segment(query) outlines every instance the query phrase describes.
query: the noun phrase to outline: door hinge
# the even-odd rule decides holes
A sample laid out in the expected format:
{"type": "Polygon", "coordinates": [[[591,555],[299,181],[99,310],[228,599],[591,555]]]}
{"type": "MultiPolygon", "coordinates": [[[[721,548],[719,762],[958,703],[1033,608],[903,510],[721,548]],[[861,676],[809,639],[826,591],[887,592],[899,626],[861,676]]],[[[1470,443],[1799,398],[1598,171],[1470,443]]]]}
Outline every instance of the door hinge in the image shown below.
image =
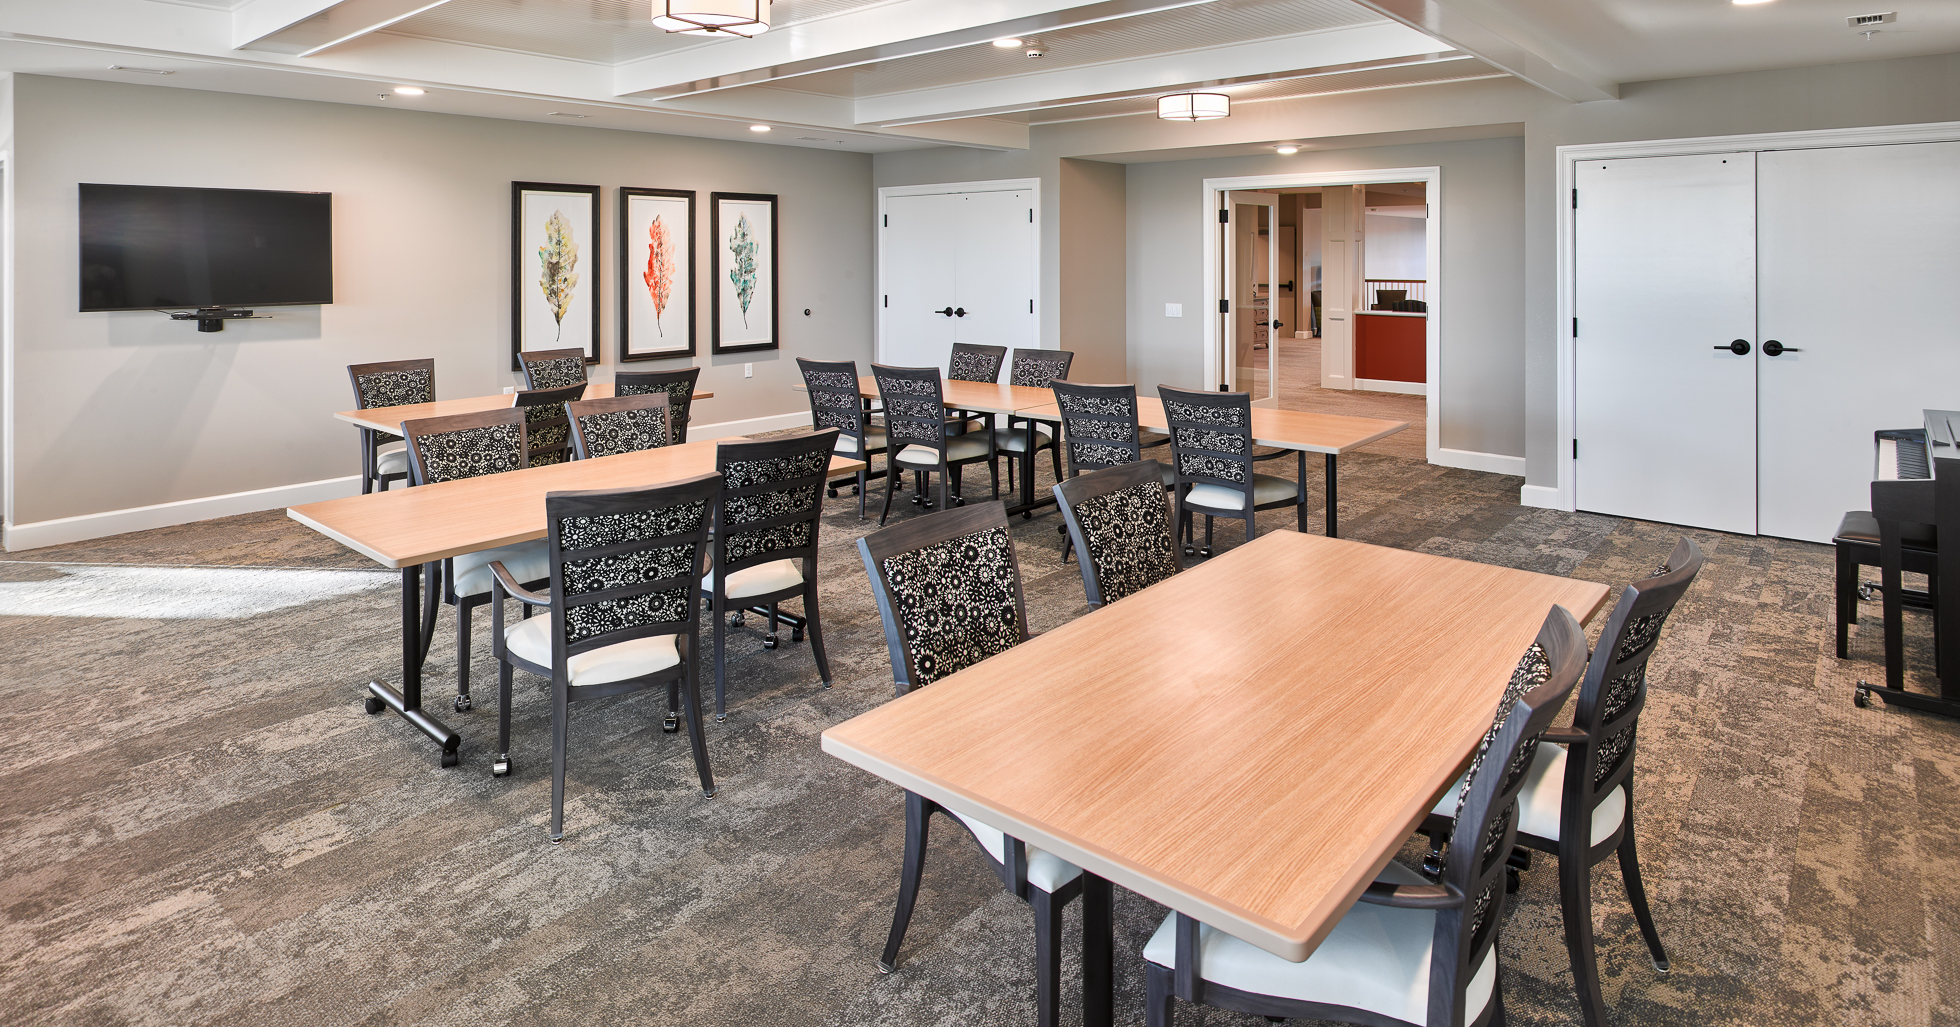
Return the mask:
{"type": "Polygon", "coordinates": [[[1578,320],[1575,316],[1572,321],[1572,337],[1576,339],[1579,334],[1578,320]]]}
{"type": "Polygon", "coordinates": [[[887,293],[883,298],[883,306],[889,308],[889,297],[887,293]]]}
{"type": "Polygon", "coordinates": [[[1575,437],[1572,442],[1572,455],[1574,459],[1578,459],[1578,449],[1579,445],[1578,441],[1575,437]]]}
{"type": "Polygon", "coordinates": [[[889,215],[883,215],[883,227],[889,227],[889,215]]]}
{"type": "Polygon", "coordinates": [[[1219,222],[1222,224],[1228,224],[1230,219],[1229,213],[1229,209],[1220,209],[1218,213],[1219,215],[1219,222]]]}
{"type": "Polygon", "coordinates": [[[1572,189],[1572,202],[1571,200],[1572,209],[1578,209],[1578,190],[1576,187],[1572,189]]]}
{"type": "Polygon", "coordinates": [[[1034,211],[1031,207],[1028,212],[1029,216],[1028,221],[1032,224],[1034,220],[1034,211]]]}
{"type": "Polygon", "coordinates": [[[1031,315],[1034,311],[1034,300],[1030,298],[1029,305],[1029,312],[1031,315]]]}
{"type": "Polygon", "coordinates": [[[1218,312],[1222,314],[1230,313],[1229,300],[1225,299],[1219,299],[1218,312]]]}

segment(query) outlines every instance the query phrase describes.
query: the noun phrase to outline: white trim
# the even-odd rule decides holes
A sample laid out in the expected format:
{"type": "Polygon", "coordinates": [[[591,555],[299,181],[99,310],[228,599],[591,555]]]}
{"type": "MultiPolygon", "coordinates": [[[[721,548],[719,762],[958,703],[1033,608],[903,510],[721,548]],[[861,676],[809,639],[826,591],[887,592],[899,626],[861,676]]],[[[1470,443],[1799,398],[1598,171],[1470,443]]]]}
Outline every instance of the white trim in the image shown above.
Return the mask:
{"type": "Polygon", "coordinates": [[[1575,221],[1571,199],[1576,179],[1576,162],[1591,160],[1729,152],[1742,152],[1932,142],[1960,141],[1960,121],[1909,125],[1874,126],[1788,132],[1568,145],[1555,147],[1557,186],[1554,195],[1557,239],[1557,339],[1555,383],[1557,394],[1556,484],[1552,486],[1527,486],[1521,503],[1576,511],[1576,473],[1572,441],[1576,432],[1576,376],[1575,343],[1571,330],[1575,315],[1575,221]]]}
{"type": "Polygon", "coordinates": [[[356,475],[118,510],[107,511],[10,526],[4,538],[5,551],[13,552],[189,523],[202,520],[318,502],[360,494],[360,477],[356,475]]]}
{"type": "Polygon", "coordinates": [[[688,436],[690,441],[722,438],[795,428],[808,428],[812,426],[812,416],[808,410],[710,424],[688,425],[688,436]]]}
{"type": "Polygon", "coordinates": [[[1410,382],[1391,380],[1361,379],[1357,377],[1354,381],[1354,390],[1394,393],[1425,396],[1429,394],[1427,383],[1420,382],[1410,382]]]}
{"type": "Polygon", "coordinates": [[[1430,463],[1440,463],[1440,417],[1445,379],[1441,372],[1440,349],[1441,325],[1448,308],[1442,305],[1444,269],[1439,255],[1444,213],[1441,166],[1320,172],[1204,179],[1203,234],[1204,343],[1200,353],[1202,381],[1207,389],[1220,380],[1222,353],[1217,324],[1219,266],[1217,213],[1220,192],[1249,189],[1411,182],[1423,182],[1430,215],[1427,219],[1426,253],[1429,283],[1426,292],[1429,306],[1426,336],[1426,369],[1428,409],[1426,420],[1426,455],[1430,463]]]}
{"type": "MultiPolygon", "coordinates": [[[[15,454],[18,395],[16,376],[14,260],[15,188],[16,171],[10,150],[0,153],[0,548],[4,548],[4,539],[14,523],[16,468],[15,454]]],[[[10,100],[14,83],[9,73],[7,82],[10,100]]]]}
{"type": "Polygon", "coordinates": [[[1523,477],[1526,471],[1526,459],[1521,456],[1513,456],[1484,452],[1443,448],[1436,451],[1430,462],[1437,465],[1470,470],[1523,477]]]}
{"type": "Polygon", "coordinates": [[[1042,227],[1041,179],[1037,178],[1013,179],[878,187],[874,227],[874,248],[876,252],[877,279],[874,285],[872,319],[874,327],[873,354],[876,361],[883,362],[883,298],[886,294],[882,230],[885,225],[889,199],[893,197],[985,192],[1030,191],[1033,197],[1030,268],[1034,306],[1035,346],[1041,348],[1059,348],[1059,341],[1050,347],[1041,328],[1045,312],[1041,273],[1042,227]]]}

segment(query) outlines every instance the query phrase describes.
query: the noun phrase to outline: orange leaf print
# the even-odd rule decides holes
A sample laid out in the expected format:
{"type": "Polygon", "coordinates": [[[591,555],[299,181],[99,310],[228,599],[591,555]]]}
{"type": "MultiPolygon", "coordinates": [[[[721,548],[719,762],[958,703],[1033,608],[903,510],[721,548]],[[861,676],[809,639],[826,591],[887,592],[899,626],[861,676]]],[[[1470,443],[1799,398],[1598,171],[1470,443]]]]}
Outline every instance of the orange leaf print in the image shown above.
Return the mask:
{"type": "Polygon", "coordinates": [[[649,227],[649,248],[647,268],[643,277],[656,311],[656,328],[663,337],[665,329],[660,327],[660,319],[670,298],[674,269],[674,264],[670,234],[659,215],[655,215],[649,227]]]}

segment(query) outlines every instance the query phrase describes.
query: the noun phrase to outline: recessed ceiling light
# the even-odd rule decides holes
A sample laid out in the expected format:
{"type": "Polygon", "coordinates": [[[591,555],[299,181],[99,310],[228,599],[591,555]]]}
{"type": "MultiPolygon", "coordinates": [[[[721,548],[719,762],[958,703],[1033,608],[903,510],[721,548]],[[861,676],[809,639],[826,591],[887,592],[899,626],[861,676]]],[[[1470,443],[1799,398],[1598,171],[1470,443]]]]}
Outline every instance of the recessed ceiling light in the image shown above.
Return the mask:
{"type": "Polygon", "coordinates": [[[771,131],[772,127],[768,125],[759,125],[749,125],[750,131],[754,132],[765,133],[771,131]]]}
{"type": "Polygon", "coordinates": [[[410,86],[394,87],[393,92],[400,95],[417,96],[424,95],[426,91],[422,88],[410,86]]]}
{"type": "Polygon", "coordinates": [[[555,112],[549,112],[548,116],[565,118],[582,119],[589,117],[588,115],[574,113],[553,111],[555,112]]]}
{"type": "Polygon", "coordinates": [[[994,47],[1006,49],[1016,48],[1023,45],[1023,41],[1016,38],[1002,38],[991,41],[994,47]]]}
{"type": "Polygon", "coordinates": [[[174,75],[175,71],[171,70],[138,67],[118,65],[110,65],[107,70],[162,76],[174,75]]]}
{"type": "Polygon", "coordinates": [[[1731,0],[1732,5],[1752,5],[1770,2],[1772,0],[1731,0]]]}
{"type": "Polygon", "coordinates": [[[1275,149],[1278,154],[1285,155],[1290,155],[1298,153],[1301,148],[1296,144],[1287,143],[1275,145],[1275,149]]]}

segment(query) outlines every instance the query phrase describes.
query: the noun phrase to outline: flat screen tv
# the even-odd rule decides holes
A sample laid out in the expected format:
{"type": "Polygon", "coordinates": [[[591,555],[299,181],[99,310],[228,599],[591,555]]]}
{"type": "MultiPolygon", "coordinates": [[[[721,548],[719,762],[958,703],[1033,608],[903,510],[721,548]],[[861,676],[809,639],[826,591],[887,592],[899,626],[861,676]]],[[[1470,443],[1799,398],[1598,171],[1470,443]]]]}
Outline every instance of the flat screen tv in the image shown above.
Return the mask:
{"type": "Polygon", "coordinates": [[[92,184],[80,184],[80,310],[89,311],[321,304],[332,303],[332,193],[92,184]]]}

